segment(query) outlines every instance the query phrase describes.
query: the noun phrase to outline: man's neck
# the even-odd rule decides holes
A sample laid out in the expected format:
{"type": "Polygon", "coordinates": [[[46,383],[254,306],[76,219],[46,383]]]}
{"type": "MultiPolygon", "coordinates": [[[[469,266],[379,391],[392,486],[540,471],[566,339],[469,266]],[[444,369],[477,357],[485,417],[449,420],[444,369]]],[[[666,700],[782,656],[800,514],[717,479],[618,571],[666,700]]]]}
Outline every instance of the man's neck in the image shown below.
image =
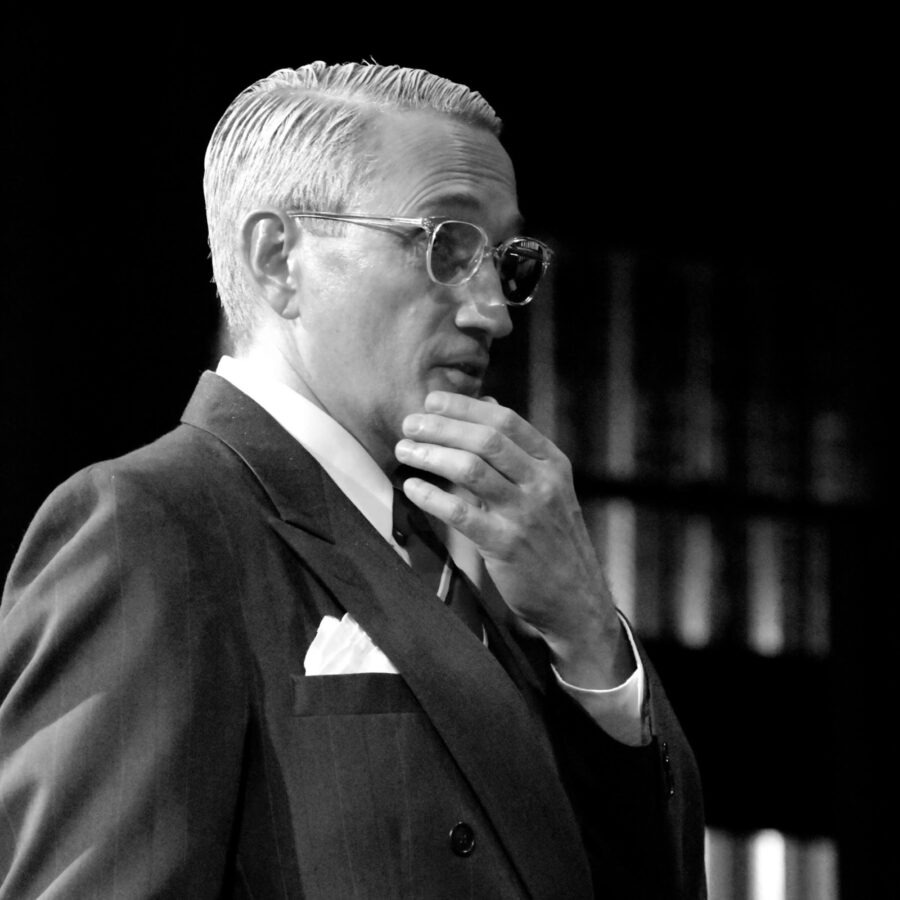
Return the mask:
{"type": "Polygon", "coordinates": [[[370,439],[350,422],[330,408],[320,397],[310,384],[312,380],[299,359],[284,352],[281,346],[274,342],[263,345],[257,342],[233,354],[235,358],[248,362],[257,372],[282,384],[304,397],[344,427],[365,449],[390,479],[399,465],[393,452],[393,446],[385,446],[370,439]]]}

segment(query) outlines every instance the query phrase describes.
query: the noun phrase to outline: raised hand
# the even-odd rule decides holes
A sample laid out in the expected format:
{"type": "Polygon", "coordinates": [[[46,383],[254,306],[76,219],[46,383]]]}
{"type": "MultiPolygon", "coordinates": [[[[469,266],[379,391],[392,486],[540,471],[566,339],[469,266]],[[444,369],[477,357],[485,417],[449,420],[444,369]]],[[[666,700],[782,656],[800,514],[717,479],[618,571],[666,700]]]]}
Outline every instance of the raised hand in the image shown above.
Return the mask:
{"type": "Polygon", "coordinates": [[[464,490],[457,493],[446,492],[425,479],[409,478],[404,483],[404,492],[420,508],[463,534],[476,545],[485,562],[489,574],[508,606],[522,621],[539,632],[550,648],[562,678],[586,688],[610,688],[624,681],[635,667],[600,564],[588,535],[572,481],[571,465],[566,455],[518,414],[491,401],[437,390],[426,397],[424,413],[407,416],[402,425],[404,437],[395,447],[399,462],[429,472],[464,490]]]}

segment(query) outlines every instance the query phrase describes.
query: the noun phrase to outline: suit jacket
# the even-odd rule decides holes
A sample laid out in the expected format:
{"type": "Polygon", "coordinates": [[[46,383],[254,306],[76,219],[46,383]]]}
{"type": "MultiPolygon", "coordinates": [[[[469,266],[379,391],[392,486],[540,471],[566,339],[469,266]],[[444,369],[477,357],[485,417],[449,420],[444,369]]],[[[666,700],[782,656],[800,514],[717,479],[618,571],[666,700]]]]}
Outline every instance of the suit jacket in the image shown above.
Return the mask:
{"type": "Polygon", "coordinates": [[[9,575],[0,614],[0,897],[207,898],[476,898],[703,897],[701,792],[693,757],[649,663],[649,697],[655,739],[648,747],[627,748],[607,737],[550,679],[543,647],[515,637],[500,598],[485,592],[492,653],[432,595],[312,459],[269,415],[225,380],[205,374],[177,429],[142,450],[81,472],[54,492],[35,517],[9,575]],[[401,673],[305,677],[302,661],[323,616],[351,613],[401,673]]]}

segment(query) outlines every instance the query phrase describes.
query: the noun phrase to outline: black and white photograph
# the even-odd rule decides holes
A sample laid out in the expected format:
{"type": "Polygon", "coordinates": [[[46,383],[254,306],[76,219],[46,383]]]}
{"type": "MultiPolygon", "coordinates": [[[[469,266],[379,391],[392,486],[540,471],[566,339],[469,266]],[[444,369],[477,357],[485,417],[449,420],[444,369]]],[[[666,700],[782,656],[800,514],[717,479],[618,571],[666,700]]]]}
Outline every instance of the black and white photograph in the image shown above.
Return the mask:
{"type": "Polygon", "coordinates": [[[389,10],[369,25],[352,11],[243,10],[244,19],[193,24],[146,8],[131,17],[18,10],[2,30],[3,205],[0,569],[0,900],[532,898],[536,900],[861,900],[891,896],[900,877],[895,846],[897,672],[896,508],[897,62],[886,23],[863,17],[661,21],[479,7],[456,14],[389,10]]]}

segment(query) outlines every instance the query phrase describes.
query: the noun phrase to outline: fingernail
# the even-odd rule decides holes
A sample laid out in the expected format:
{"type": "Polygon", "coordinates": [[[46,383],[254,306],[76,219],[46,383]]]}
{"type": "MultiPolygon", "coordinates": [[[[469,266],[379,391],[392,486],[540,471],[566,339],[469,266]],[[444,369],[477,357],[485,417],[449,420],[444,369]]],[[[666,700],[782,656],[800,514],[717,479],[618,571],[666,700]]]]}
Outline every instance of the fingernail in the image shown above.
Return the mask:
{"type": "Polygon", "coordinates": [[[409,459],[412,455],[413,443],[404,439],[399,441],[395,448],[395,454],[397,458],[402,460],[409,459]]]}
{"type": "Polygon", "coordinates": [[[417,434],[421,429],[423,422],[423,417],[419,414],[411,414],[404,419],[403,426],[403,431],[407,434],[417,434]]]}

